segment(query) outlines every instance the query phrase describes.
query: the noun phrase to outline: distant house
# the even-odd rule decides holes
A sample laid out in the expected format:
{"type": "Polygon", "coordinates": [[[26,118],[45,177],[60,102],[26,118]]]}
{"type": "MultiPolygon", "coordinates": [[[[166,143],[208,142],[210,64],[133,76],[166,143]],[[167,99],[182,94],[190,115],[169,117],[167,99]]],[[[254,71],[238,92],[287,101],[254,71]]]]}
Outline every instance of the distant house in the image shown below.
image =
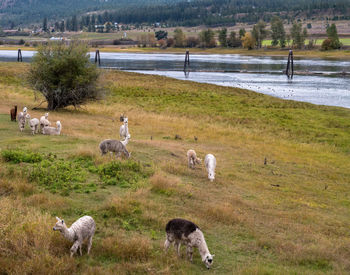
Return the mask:
{"type": "Polygon", "coordinates": [[[95,28],[97,32],[103,32],[105,27],[104,25],[95,25],[95,28]]]}
{"type": "Polygon", "coordinates": [[[62,41],[65,40],[61,37],[52,37],[51,36],[50,41],[62,41]]]}

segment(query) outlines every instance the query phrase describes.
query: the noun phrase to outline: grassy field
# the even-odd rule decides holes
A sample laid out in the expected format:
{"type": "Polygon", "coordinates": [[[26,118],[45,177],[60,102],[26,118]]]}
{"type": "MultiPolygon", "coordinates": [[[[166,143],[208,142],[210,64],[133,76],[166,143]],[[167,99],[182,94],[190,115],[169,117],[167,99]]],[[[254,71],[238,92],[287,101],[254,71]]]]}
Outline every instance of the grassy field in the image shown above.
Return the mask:
{"type": "Polygon", "coordinates": [[[31,117],[40,117],[46,110],[32,110],[41,100],[34,101],[33,92],[23,80],[29,64],[0,63],[0,86],[2,99],[0,103],[0,273],[21,274],[274,274],[348,274],[350,270],[350,181],[350,110],[283,100],[245,90],[117,71],[103,71],[103,84],[108,94],[104,100],[88,104],[80,109],[68,109],[50,112],[50,122],[61,121],[63,128],[61,136],[31,136],[28,125],[23,133],[19,131],[17,123],[11,122],[8,115],[11,105],[28,106],[31,117]],[[208,272],[202,263],[197,250],[192,265],[183,258],[178,259],[172,248],[166,257],[162,250],[165,237],[164,228],[168,220],[177,217],[190,219],[199,225],[204,233],[211,253],[215,254],[213,269],[208,272]],[[92,215],[98,225],[90,255],[69,257],[70,244],[57,232],[51,231],[59,215],[69,225],[83,215],[92,215]],[[127,147],[132,152],[130,160],[112,161],[109,156],[101,157],[98,150],[98,143],[105,138],[118,138],[120,113],[128,114],[131,140],[127,147]],[[186,151],[191,148],[201,157],[213,152],[217,159],[216,181],[210,184],[203,164],[193,170],[187,168],[186,151]],[[173,139],[176,134],[182,136],[181,140],[173,139]]]}

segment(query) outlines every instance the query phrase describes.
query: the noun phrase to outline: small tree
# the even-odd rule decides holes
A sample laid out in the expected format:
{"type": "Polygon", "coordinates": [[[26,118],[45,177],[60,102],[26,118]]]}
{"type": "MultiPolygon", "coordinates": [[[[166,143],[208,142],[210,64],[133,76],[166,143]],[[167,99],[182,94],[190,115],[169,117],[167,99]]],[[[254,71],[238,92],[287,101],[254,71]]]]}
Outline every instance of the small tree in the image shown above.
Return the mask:
{"type": "Polygon", "coordinates": [[[266,24],[265,22],[260,20],[257,24],[253,26],[253,28],[252,33],[251,33],[254,38],[256,42],[256,46],[261,49],[263,40],[267,37],[268,33],[268,31],[264,28],[266,28],[266,24]]]}
{"type": "Polygon", "coordinates": [[[219,35],[218,37],[221,47],[227,47],[228,42],[227,39],[227,30],[228,29],[224,28],[220,30],[219,31],[219,35]]]}
{"type": "Polygon", "coordinates": [[[271,21],[271,27],[272,45],[274,46],[278,46],[276,45],[280,44],[281,48],[284,48],[286,44],[286,34],[284,29],[283,22],[278,16],[274,16],[271,21]]]}
{"type": "Polygon", "coordinates": [[[303,31],[302,29],[302,25],[303,24],[294,22],[290,32],[291,32],[291,37],[293,41],[293,46],[295,46],[300,49],[304,46],[306,37],[307,37],[307,31],[305,27],[303,31]]]}
{"type": "Polygon", "coordinates": [[[202,47],[214,47],[216,46],[215,35],[214,31],[210,30],[212,29],[209,29],[201,31],[199,35],[202,47]]]}
{"type": "Polygon", "coordinates": [[[45,17],[43,20],[43,27],[42,28],[44,32],[47,32],[48,30],[47,22],[47,18],[45,17]]]}
{"type": "Polygon", "coordinates": [[[155,36],[158,41],[163,39],[166,40],[168,35],[168,33],[166,31],[160,30],[155,32],[155,36]]]}
{"type": "Polygon", "coordinates": [[[185,35],[182,30],[178,28],[174,30],[174,46],[177,47],[183,47],[185,42],[185,38],[186,39],[185,35]]]}
{"type": "Polygon", "coordinates": [[[246,32],[244,36],[242,38],[242,43],[243,47],[248,49],[249,50],[253,49],[256,43],[255,39],[250,32],[246,32]]]}
{"type": "Polygon", "coordinates": [[[236,33],[233,31],[231,31],[227,43],[229,47],[240,47],[242,45],[241,40],[236,38],[236,33]]]}
{"type": "Polygon", "coordinates": [[[239,31],[239,38],[242,39],[240,38],[244,37],[245,33],[246,35],[246,30],[243,28],[242,27],[239,31]]]}
{"type": "Polygon", "coordinates": [[[34,89],[42,94],[45,98],[48,104],[48,109],[53,110],[72,105],[76,107],[90,100],[98,99],[102,92],[97,87],[97,81],[99,74],[96,66],[90,62],[88,52],[88,45],[75,42],[68,45],[61,43],[50,43],[46,46],[42,46],[38,49],[38,53],[34,57],[30,67],[28,79],[34,89]]]}
{"type": "Polygon", "coordinates": [[[341,45],[338,34],[337,33],[337,29],[335,24],[333,24],[327,28],[327,33],[328,39],[326,39],[331,41],[327,41],[324,48],[322,43],[322,49],[327,50],[329,49],[327,48],[334,49],[338,49],[342,46],[341,45]]]}

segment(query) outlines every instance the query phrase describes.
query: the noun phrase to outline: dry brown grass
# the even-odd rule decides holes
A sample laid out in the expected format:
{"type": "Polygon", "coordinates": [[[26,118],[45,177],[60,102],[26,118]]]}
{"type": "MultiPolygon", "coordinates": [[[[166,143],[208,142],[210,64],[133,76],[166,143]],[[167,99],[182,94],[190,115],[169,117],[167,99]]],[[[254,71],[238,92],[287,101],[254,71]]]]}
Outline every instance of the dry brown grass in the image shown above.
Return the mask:
{"type": "Polygon", "coordinates": [[[77,265],[73,259],[69,259],[69,250],[62,251],[62,243],[58,246],[52,242],[54,237],[51,225],[53,220],[48,214],[44,214],[32,207],[27,207],[15,199],[7,198],[0,199],[0,208],[2,213],[0,216],[0,258],[2,262],[0,266],[0,272],[14,274],[23,274],[23,271],[28,274],[60,274],[69,272],[73,272],[77,270],[77,265]]]}
{"type": "Polygon", "coordinates": [[[147,261],[152,255],[152,246],[150,240],[146,237],[142,235],[137,234],[129,235],[122,234],[121,232],[117,232],[120,234],[115,234],[114,236],[108,237],[103,240],[100,247],[96,248],[97,252],[102,255],[106,257],[110,257],[115,258],[122,260],[129,261],[147,261]]]}

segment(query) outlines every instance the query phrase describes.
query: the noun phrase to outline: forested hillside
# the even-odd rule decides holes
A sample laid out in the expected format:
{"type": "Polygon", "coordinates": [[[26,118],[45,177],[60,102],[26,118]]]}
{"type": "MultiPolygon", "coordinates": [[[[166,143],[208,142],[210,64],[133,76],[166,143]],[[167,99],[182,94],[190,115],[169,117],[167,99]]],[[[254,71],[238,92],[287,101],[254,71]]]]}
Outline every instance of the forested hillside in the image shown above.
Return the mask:
{"type": "Polygon", "coordinates": [[[47,17],[50,20],[58,20],[76,14],[81,14],[94,11],[105,10],[109,10],[111,9],[116,10],[128,7],[131,11],[137,7],[139,8],[143,6],[152,5],[152,6],[165,4],[169,2],[173,3],[181,0],[100,0],[0,0],[0,24],[4,27],[12,25],[20,25],[32,23],[41,22],[43,18],[47,17]]]}
{"type": "Polygon", "coordinates": [[[17,25],[23,25],[31,23],[40,22],[45,17],[52,21],[59,20],[75,15],[81,16],[90,12],[97,11],[104,12],[108,11],[108,19],[112,21],[126,23],[153,23],[158,22],[165,23],[169,25],[184,25],[188,26],[199,25],[233,24],[239,22],[255,23],[260,19],[267,21],[276,13],[283,19],[308,18],[350,19],[350,0],[149,0],[145,1],[141,0],[81,0],[77,1],[65,0],[0,0],[0,22],[2,26],[17,25]]]}
{"type": "Polygon", "coordinates": [[[268,22],[276,12],[282,19],[288,19],[293,20],[297,17],[306,18],[313,18],[328,17],[331,19],[350,19],[350,0],[196,0],[194,1],[183,1],[179,3],[175,3],[170,6],[160,5],[157,7],[146,7],[146,9],[124,9],[118,10],[112,13],[111,18],[117,22],[130,23],[142,23],[165,22],[172,25],[185,25],[189,26],[205,24],[210,25],[240,22],[255,23],[260,19],[268,22]]]}

